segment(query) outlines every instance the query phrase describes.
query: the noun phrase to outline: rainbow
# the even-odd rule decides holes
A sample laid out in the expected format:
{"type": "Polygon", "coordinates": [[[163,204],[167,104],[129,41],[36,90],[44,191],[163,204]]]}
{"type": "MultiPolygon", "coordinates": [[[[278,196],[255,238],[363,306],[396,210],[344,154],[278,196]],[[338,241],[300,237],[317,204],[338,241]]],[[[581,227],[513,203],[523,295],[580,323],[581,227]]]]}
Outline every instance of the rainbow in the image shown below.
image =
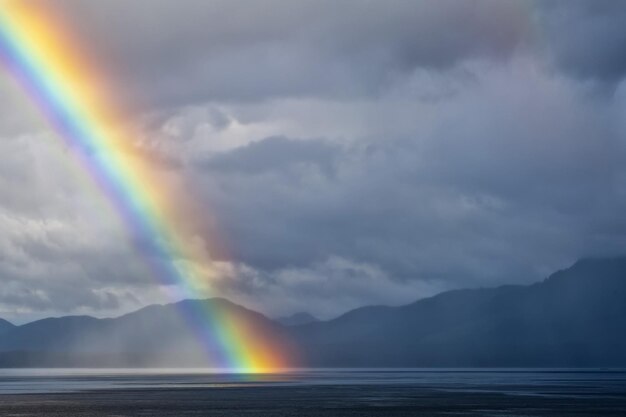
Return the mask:
{"type": "MultiPolygon", "coordinates": [[[[186,298],[197,298],[215,272],[207,249],[198,244],[178,207],[183,195],[167,185],[152,166],[149,156],[137,148],[129,129],[119,113],[120,106],[112,105],[111,87],[93,62],[70,34],[64,32],[64,26],[58,18],[40,2],[0,0],[0,61],[16,80],[67,148],[71,149],[95,186],[104,194],[137,245],[144,260],[160,283],[178,288],[186,298]]],[[[282,348],[245,322],[210,307],[208,303],[182,303],[186,306],[182,314],[205,346],[211,366],[234,372],[251,373],[270,371],[288,366],[288,355],[282,348]]]]}

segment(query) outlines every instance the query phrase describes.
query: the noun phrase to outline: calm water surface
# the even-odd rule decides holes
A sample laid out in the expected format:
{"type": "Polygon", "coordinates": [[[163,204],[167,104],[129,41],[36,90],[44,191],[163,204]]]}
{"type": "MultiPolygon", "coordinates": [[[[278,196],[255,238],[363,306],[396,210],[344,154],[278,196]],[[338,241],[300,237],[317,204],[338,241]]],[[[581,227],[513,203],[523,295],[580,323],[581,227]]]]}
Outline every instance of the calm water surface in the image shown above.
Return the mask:
{"type": "Polygon", "coordinates": [[[65,415],[94,416],[125,415],[184,416],[188,415],[241,416],[271,415],[336,416],[386,415],[393,416],[417,415],[512,416],[626,416],[626,369],[332,369],[303,369],[267,375],[242,375],[222,373],[216,370],[57,369],[0,369],[0,415],[25,416],[60,416],[65,415]]]}

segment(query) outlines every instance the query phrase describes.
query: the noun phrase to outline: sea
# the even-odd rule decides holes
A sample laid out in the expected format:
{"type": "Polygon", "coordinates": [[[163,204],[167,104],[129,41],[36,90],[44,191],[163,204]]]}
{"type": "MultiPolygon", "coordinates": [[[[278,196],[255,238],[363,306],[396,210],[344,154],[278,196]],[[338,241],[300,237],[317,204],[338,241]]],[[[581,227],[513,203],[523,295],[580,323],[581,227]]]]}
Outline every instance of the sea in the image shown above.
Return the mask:
{"type": "Polygon", "coordinates": [[[411,369],[295,369],[269,374],[236,374],[217,369],[0,369],[0,416],[265,416],[626,416],[626,369],[411,369]]]}

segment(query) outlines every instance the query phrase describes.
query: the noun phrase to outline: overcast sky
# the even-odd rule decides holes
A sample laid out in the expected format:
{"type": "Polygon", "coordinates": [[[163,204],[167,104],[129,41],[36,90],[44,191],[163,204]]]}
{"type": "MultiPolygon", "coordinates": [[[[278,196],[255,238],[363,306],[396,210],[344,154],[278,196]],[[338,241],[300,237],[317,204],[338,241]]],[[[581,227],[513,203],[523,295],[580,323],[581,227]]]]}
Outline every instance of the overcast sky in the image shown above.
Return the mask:
{"type": "MultiPolygon", "coordinates": [[[[189,194],[212,220],[210,239],[219,239],[224,252],[212,255],[221,274],[211,292],[274,316],[303,310],[325,318],[365,304],[403,304],[447,289],[534,282],[582,257],[626,254],[626,4],[621,1],[527,1],[211,0],[50,0],[66,18],[70,29],[119,88],[121,100],[138,110],[129,116],[143,132],[137,140],[160,156],[160,167],[190,183],[189,194]]],[[[115,315],[154,302],[167,302],[172,292],[146,273],[123,228],[100,195],[79,178],[85,175],[73,156],[48,129],[5,71],[0,74],[0,316],[18,322],[48,315],[77,314],[115,315]]]]}

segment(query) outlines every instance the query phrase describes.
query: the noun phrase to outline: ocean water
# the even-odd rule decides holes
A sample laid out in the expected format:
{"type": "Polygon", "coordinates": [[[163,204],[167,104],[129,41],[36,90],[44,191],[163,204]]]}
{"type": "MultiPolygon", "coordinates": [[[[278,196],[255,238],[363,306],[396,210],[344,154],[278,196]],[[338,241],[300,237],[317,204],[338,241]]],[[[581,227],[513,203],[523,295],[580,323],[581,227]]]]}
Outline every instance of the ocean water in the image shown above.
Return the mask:
{"type": "Polygon", "coordinates": [[[210,369],[156,369],[148,370],[126,369],[0,369],[0,415],[5,416],[188,416],[368,416],[445,416],[626,416],[626,370],[620,369],[301,369],[262,375],[238,375],[210,369]]]}

